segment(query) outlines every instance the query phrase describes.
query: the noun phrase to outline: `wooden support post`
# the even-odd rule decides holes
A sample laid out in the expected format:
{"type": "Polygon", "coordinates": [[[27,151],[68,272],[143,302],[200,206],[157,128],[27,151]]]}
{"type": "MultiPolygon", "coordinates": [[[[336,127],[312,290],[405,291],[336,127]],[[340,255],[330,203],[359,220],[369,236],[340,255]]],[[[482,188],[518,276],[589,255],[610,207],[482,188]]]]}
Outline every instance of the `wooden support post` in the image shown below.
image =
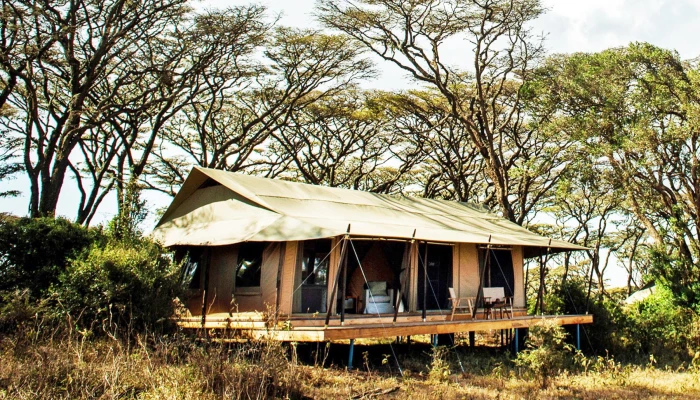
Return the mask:
{"type": "Polygon", "coordinates": [[[514,334],[515,335],[514,340],[514,354],[517,355],[519,351],[519,330],[520,329],[516,328],[514,334]]]}
{"type": "Polygon", "coordinates": [[[474,348],[475,346],[475,333],[474,331],[470,331],[469,334],[469,342],[470,348],[474,348]]]}
{"type": "Polygon", "coordinates": [[[428,260],[428,243],[424,241],[425,247],[423,263],[424,269],[423,291],[422,318],[423,322],[426,322],[427,318],[427,300],[428,292],[427,294],[428,272],[427,268],[428,260]]]}
{"type": "Polygon", "coordinates": [[[351,371],[353,368],[354,345],[355,340],[351,338],[350,342],[348,359],[348,363],[347,367],[348,371],[351,371]]]}

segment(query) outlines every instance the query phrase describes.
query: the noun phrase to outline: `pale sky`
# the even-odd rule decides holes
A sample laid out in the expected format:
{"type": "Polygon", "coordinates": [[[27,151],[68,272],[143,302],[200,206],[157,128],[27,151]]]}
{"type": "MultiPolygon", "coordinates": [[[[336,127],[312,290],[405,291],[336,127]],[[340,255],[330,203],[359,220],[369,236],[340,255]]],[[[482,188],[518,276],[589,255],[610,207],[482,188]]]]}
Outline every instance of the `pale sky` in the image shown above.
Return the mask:
{"type": "MultiPolygon", "coordinates": [[[[623,46],[635,41],[646,41],[658,46],[678,51],[682,59],[691,59],[700,56],[700,41],[698,37],[700,22],[700,0],[542,0],[548,11],[532,24],[535,33],[547,35],[546,46],[548,53],[594,52],[613,47],[623,46]]],[[[312,16],[315,0],[263,0],[256,2],[267,6],[271,16],[281,12],[280,24],[289,26],[321,29],[312,16]]],[[[20,173],[15,180],[0,182],[0,190],[16,189],[24,193],[21,197],[9,199],[0,199],[0,212],[8,212],[18,215],[26,215],[28,200],[28,181],[20,173]]],[[[398,89],[413,85],[402,72],[385,64],[378,64],[382,77],[362,85],[367,88],[398,89]]],[[[77,193],[68,179],[59,203],[58,214],[74,219],[77,193]]],[[[115,200],[112,195],[103,205],[94,223],[99,223],[111,219],[115,209],[115,200]]],[[[238,0],[199,1],[198,6],[204,8],[216,8],[247,4],[251,2],[238,0]]],[[[449,64],[469,63],[466,52],[462,60],[459,44],[450,43],[456,49],[449,52],[449,64]]],[[[171,199],[163,195],[148,195],[150,210],[166,206],[171,199]]]]}

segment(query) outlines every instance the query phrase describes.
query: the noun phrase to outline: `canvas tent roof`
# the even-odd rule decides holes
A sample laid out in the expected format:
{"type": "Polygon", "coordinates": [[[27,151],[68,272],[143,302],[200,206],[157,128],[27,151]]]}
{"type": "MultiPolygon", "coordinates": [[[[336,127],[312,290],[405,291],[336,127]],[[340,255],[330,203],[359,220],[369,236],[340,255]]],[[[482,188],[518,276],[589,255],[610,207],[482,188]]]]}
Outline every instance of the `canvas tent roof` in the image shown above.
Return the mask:
{"type": "Polygon", "coordinates": [[[413,197],[385,195],[346,189],[332,188],[243,175],[218,170],[194,167],[177,195],[155,228],[153,235],[167,246],[186,245],[224,245],[247,241],[293,241],[335,237],[345,234],[350,224],[352,237],[372,237],[402,239],[411,239],[415,233],[416,240],[452,243],[471,243],[528,246],[530,256],[535,249],[551,247],[552,251],[580,250],[585,248],[563,241],[550,240],[477,207],[464,203],[413,197]]]}

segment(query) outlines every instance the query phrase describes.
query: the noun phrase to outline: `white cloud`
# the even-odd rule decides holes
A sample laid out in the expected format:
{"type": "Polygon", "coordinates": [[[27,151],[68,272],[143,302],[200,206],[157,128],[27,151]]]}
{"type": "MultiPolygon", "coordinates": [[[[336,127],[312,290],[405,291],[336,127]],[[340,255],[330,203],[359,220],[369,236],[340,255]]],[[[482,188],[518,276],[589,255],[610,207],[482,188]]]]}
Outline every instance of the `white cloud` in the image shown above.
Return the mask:
{"type": "Polygon", "coordinates": [[[547,48],[553,52],[574,52],[579,51],[590,52],[599,51],[612,47],[624,46],[635,41],[645,41],[661,47],[677,50],[683,58],[693,58],[700,55],[700,42],[696,40],[698,23],[700,23],[700,3],[696,0],[589,0],[584,2],[564,0],[545,0],[545,4],[550,10],[534,23],[535,30],[548,33],[547,48]]]}

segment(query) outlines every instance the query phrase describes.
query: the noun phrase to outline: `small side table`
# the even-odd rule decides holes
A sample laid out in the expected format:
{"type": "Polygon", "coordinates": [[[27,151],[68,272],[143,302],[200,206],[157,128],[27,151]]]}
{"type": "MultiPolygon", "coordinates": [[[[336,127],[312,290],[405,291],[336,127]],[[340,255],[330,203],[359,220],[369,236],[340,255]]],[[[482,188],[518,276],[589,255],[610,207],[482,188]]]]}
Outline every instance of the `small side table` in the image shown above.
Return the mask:
{"type": "Polygon", "coordinates": [[[483,301],[484,313],[484,319],[492,319],[492,310],[494,303],[490,301],[490,297],[484,297],[483,301]]]}
{"type": "Polygon", "coordinates": [[[351,312],[357,314],[358,312],[358,298],[355,296],[346,296],[345,300],[344,301],[343,306],[346,311],[351,310],[351,312]]]}

